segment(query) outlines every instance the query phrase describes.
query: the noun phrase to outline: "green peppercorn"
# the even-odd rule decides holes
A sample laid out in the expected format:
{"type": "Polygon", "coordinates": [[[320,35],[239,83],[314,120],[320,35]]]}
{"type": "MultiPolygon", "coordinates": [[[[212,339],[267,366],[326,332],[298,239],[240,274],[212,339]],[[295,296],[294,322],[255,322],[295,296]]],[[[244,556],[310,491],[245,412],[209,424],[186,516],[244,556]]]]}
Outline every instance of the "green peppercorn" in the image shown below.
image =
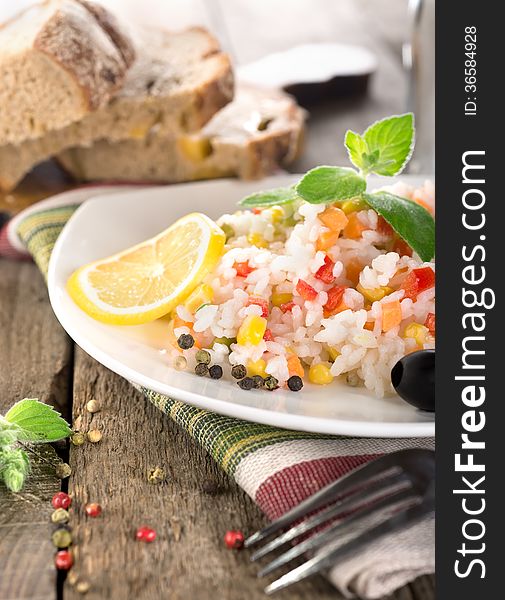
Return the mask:
{"type": "Polygon", "coordinates": [[[148,481],[153,484],[157,484],[162,482],[164,481],[166,477],[165,471],[162,467],[156,466],[158,467],[151,468],[148,473],[148,481]]]}
{"type": "Polygon", "coordinates": [[[61,479],[65,479],[71,475],[72,471],[71,467],[66,463],[60,463],[56,465],[55,470],[56,476],[61,479]]]}
{"type": "Polygon", "coordinates": [[[195,342],[194,337],[189,334],[181,334],[178,339],[177,342],[180,348],[184,350],[184,349],[188,349],[192,348],[195,342]]]}
{"type": "Polygon", "coordinates": [[[253,388],[258,389],[263,388],[264,384],[264,378],[259,375],[254,375],[253,377],[252,375],[253,384],[253,388]]]}
{"type": "Polygon", "coordinates": [[[250,377],[246,377],[237,382],[237,383],[241,389],[246,390],[250,390],[253,388],[254,384],[253,379],[250,377]]]}
{"type": "Polygon", "coordinates": [[[51,521],[58,524],[65,523],[69,522],[69,512],[63,508],[59,508],[54,511],[51,515],[51,521]]]}
{"type": "Polygon", "coordinates": [[[209,369],[209,374],[211,378],[215,379],[219,379],[222,377],[223,373],[222,367],[219,365],[212,365],[209,369]]]}
{"type": "Polygon", "coordinates": [[[195,358],[197,363],[201,363],[205,365],[209,365],[211,361],[211,356],[209,352],[203,349],[201,349],[196,352],[195,358]]]}
{"type": "Polygon", "coordinates": [[[52,535],[52,542],[55,547],[60,548],[65,548],[69,547],[72,543],[72,537],[71,532],[64,528],[58,528],[52,535]]]}
{"type": "Polygon", "coordinates": [[[83,445],[86,441],[86,437],[84,433],[80,432],[75,432],[71,437],[71,443],[74,445],[79,446],[83,445]]]}
{"type": "Polygon", "coordinates": [[[264,379],[264,386],[267,390],[272,391],[278,388],[278,380],[274,377],[270,375],[264,379]]]}
{"type": "Polygon", "coordinates": [[[198,363],[195,367],[195,373],[200,376],[205,376],[208,374],[209,370],[207,365],[202,363],[198,363]]]}
{"type": "Polygon", "coordinates": [[[239,365],[234,365],[231,370],[231,373],[233,377],[237,379],[241,379],[245,377],[247,374],[247,370],[245,366],[241,364],[237,364],[239,365]]]}
{"type": "Polygon", "coordinates": [[[295,375],[292,375],[287,381],[288,388],[292,391],[296,392],[302,389],[303,385],[303,381],[302,380],[299,376],[295,375]]]}

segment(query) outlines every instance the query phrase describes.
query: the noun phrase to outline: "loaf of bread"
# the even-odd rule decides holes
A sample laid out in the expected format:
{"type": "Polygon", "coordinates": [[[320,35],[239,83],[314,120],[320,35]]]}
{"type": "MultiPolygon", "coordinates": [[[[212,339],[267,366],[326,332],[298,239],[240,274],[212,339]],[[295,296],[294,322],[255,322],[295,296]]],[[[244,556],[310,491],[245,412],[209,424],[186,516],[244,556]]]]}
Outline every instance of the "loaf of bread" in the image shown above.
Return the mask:
{"type": "Polygon", "coordinates": [[[297,156],[301,141],[305,114],[292,98],[283,93],[244,87],[238,89],[234,100],[213,117],[203,129],[196,134],[175,137],[166,136],[161,128],[154,126],[147,136],[141,139],[132,139],[120,142],[108,139],[98,141],[88,148],[78,147],[67,150],[58,156],[59,163],[75,177],[82,180],[101,180],[108,179],[124,181],[133,180],[176,182],[230,176],[236,176],[246,179],[260,178],[291,162],[297,156]]]}
{"type": "Polygon", "coordinates": [[[85,0],[47,0],[30,7],[0,26],[0,145],[13,144],[39,138],[49,131],[57,130],[81,119],[91,112],[106,104],[123,83],[127,72],[134,59],[134,50],[129,37],[116,22],[114,17],[102,7],[89,3],[85,0]]]}
{"type": "Polygon", "coordinates": [[[199,130],[217,111],[230,101],[233,95],[233,78],[229,57],[221,51],[215,38],[203,28],[196,27],[175,33],[154,29],[143,29],[133,34],[137,57],[126,78],[124,85],[110,102],[85,116],[81,120],[48,132],[37,139],[28,139],[21,143],[0,145],[0,188],[6,191],[13,188],[34,165],[72,146],[92,144],[96,140],[105,138],[112,142],[127,140],[143,140],[154,127],[163,136],[174,136],[199,130]]]}

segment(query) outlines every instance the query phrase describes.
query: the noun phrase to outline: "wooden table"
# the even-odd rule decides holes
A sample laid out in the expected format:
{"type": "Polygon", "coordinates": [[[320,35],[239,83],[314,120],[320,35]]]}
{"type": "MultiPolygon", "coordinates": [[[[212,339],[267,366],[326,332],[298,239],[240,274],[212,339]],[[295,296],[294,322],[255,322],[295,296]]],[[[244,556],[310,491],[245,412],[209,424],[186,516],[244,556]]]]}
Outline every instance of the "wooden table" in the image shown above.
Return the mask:
{"type": "MultiPolygon", "coordinates": [[[[200,599],[260,600],[263,584],[255,577],[256,567],[249,564],[247,553],[229,552],[221,542],[224,531],[234,526],[252,532],[266,521],[255,505],[189,437],[120,378],[94,361],[71,342],[52,314],[43,280],[33,264],[0,260],[0,415],[15,401],[24,397],[37,397],[57,407],[76,427],[101,429],[104,438],[97,444],[57,448],[58,454],[69,461],[74,473],[63,485],[73,495],[76,508],[71,519],[78,579],[90,584],[87,599],[200,599]],[[143,524],[155,525],[160,539],[148,546],[133,542],[135,528],[143,524]],[[102,518],[92,521],[84,516],[81,506],[88,501],[99,501],[106,509],[102,518]],[[166,482],[158,486],[147,483],[147,470],[160,465],[170,474],[166,482]],[[103,409],[91,417],[84,407],[94,397],[103,409]]],[[[252,3],[245,0],[221,0],[226,34],[239,61],[251,60],[266,50],[285,47],[290,42],[334,39],[363,43],[377,52],[380,67],[367,97],[327,102],[311,114],[306,155],[292,169],[300,171],[316,164],[345,160],[341,139],[347,126],[360,130],[376,118],[403,110],[405,85],[400,66],[400,49],[405,27],[405,4],[402,0],[291,1],[289,28],[262,27],[263,44],[254,44],[238,32],[249,31],[254,20],[264,19],[266,10],[275,22],[276,11],[281,11],[280,0],[252,3]]],[[[24,491],[10,495],[0,484],[0,600],[71,600],[82,596],[75,587],[57,577],[52,562],[50,498],[62,486],[49,465],[38,459],[24,491]]],[[[17,211],[34,200],[73,185],[51,166],[39,169],[15,193],[0,197],[0,210],[17,211]]],[[[321,576],[280,594],[279,598],[304,599],[341,597],[321,576]]],[[[435,597],[433,577],[423,577],[391,596],[396,600],[431,600],[435,597]]],[[[40,448],[47,460],[55,460],[57,454],[51,446],[40,448]]]]}

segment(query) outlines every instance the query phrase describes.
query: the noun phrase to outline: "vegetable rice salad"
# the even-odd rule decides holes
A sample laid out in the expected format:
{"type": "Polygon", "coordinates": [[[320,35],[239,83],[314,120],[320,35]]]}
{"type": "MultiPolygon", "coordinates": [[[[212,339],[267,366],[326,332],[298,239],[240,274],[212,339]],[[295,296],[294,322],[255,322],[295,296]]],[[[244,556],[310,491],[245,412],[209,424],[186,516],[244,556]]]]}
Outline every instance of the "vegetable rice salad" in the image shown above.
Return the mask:
{"type": "MultiPolygon", "coordinates": [[[[173,366],[208,374],[203,365],[217,365],[213,376],[220,377],[233,367],[242,388],[286,386],[296,392],[306,382],[325,386],[337,378],[352,386],[364,386],[379,397],[392,393],[390,370],[402,356],[416,350],[433,348],[435,343],[435,262],[424,262],[378,213],[360,199],[352,199],[336,204],[311,204],[298,198],[293,202],[223,215],[217,222],[226,235],[226,247],[217,265],[182,303],[172,312],[169,325],[170,355],[173,366]]],[[[428,181],[418,190],[401,183],[383,189],[395,195],[411,200],[434,214],[434,185],[428,181]]]]}

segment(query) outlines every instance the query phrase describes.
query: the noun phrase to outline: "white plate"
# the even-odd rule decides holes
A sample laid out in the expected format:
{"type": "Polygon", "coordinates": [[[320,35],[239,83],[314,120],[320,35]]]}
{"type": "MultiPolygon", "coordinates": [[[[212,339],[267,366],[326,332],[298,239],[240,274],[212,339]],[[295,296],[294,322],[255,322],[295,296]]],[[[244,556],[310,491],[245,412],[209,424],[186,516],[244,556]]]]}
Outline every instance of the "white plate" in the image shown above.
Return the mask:
{"type": "Polygon", "coordinates": [[[218,381],[200,377],[188,372],[179,372],[169,367],[164,353],[166,322],[158,321],[143,326],[121,327],[102,324],[89,317],[74,304],[65,290],[66,280],[74,270],[84,264],[109,255],[153,236],[190,211],[201,211],[214,218],[225,212],[233,211],[237,202],[242,196],[258,189],[278,186],[295,181],[297,176],[281,176],[256,184],[225,180],[123,191],[95,197],[82,205],[70,219],[58,239],[51,257],[48,276],[49,296],[56,316],[74,341],[100,363],[129,380],[178,400],[225,415],[286,428],[331,434],[380,437],[434,436],[434,416],[415,410],[397,397],[378,400],[361,388],[352,388],[340,382],[322,387],[306,384],[299,394],[281,390],[270,393],[262,391],[243,391],[232,381],[218,381]]]}

